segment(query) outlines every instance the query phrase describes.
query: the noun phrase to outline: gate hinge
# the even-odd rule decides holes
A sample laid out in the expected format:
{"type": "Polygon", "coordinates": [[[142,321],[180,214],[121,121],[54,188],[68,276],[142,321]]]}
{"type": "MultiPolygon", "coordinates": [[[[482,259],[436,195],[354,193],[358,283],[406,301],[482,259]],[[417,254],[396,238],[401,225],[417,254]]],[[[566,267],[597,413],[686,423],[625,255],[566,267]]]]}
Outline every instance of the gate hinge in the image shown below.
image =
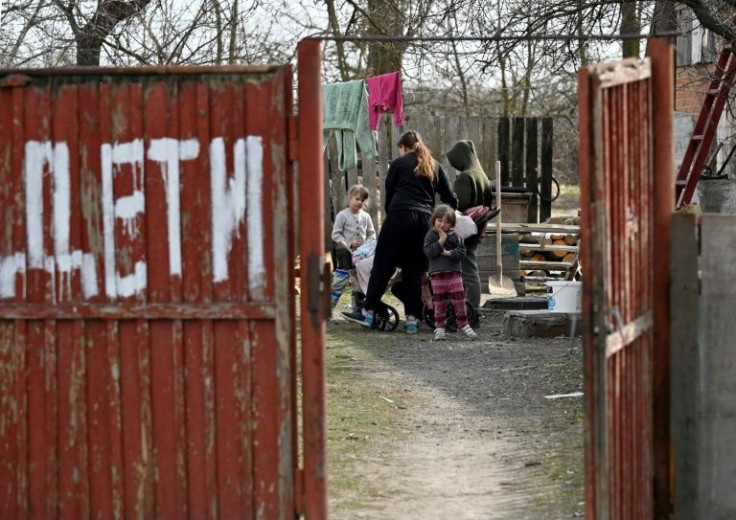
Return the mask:
{"type": "Polygon", "coordinates": [[[298,135],[298,115],[290,115],[288,118],[288,160],[292,162],[298,161],[299,142],[298,135]]]}
{"type": "Polygon", "coordinates": [[[323,255],[311,255],[308,259],[307,271],[308,295],[308,310],[320,319],[327,319],[331,313],[330,296],[332,274],[330,265],[325,260],[323,255]]]}

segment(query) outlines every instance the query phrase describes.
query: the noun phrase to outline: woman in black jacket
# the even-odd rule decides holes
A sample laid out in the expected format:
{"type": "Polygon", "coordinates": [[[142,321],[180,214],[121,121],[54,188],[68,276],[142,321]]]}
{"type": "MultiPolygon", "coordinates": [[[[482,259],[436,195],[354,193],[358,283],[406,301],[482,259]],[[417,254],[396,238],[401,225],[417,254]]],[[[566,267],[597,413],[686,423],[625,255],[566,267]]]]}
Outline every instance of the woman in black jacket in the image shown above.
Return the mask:
{"type": "Polygon", "coordinates": [[[398,141],[399,157],[392,161],[386,178],[384,198],[387,216],[381,228],[376,247],[375,256],[362,312],[342,313],[345,318],[367,327],[373,326],[373,315],[393,273],[397,267],[401,268],[401,281],[392,286],[392,291],[404,304],[406,316],[405,330],[412,335],[418,331],[418,319],[422,314],[422,275],[427,271],[427,259],[423,250],[424,237],[429,229],[429,221],[435,205],[435,194],[439,193],[441,201],[457,209],[457,199],[443,168],[432,156],[430,151],[417,131],[408,131],[398,141]]]}

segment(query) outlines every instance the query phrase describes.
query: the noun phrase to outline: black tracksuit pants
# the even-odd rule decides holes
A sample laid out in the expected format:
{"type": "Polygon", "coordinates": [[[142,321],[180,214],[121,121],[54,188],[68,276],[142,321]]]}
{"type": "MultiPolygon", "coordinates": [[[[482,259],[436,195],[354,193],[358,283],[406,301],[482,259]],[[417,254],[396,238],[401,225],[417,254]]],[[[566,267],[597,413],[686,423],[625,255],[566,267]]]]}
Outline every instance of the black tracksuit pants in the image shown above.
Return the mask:
{"type": "Polygon", "coordinates": [[[423,307],[422,298],[422,277],[428,267],[428,260],[423,250],[424,238],[429,229],[430,214],[420,211],[402,210],[389,212],[381,228],[376,247],[374,262],[370,277],[364,306],[366,310],[375,310],[377,305],[386,289],[389,280],[397,267],[402,269],[401,281],[392,287],[392,291],[404,304],[406,314],[421,320],[423,307]]]}

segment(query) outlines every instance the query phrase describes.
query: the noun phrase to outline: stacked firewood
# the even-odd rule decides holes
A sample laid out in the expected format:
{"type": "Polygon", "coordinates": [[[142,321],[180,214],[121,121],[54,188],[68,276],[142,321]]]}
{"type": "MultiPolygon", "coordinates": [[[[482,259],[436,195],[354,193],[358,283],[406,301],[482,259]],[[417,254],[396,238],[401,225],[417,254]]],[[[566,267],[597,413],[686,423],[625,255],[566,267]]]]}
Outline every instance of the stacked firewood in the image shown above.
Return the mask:
{"type": "MultiPolygon", "coordinates": [[[[527,232],[518,234],[520,260],[524,262],[540,262],[539,270],[526,264],[527,268],[522,270],[522,276],[537,278],[549,277],[551,272],[567,270],[571,264],[577,260],[579,235],[578,230],[571,230],[567,231],[563,229],[558,232],[527,232]],[[561,263],[558,270],[553,263],[561,263]]],[[[553,217],[547,220],[544,224],[555,224],[563,226],[580,226],[580,216],[567,216],[565,217],[553,217]]]]}

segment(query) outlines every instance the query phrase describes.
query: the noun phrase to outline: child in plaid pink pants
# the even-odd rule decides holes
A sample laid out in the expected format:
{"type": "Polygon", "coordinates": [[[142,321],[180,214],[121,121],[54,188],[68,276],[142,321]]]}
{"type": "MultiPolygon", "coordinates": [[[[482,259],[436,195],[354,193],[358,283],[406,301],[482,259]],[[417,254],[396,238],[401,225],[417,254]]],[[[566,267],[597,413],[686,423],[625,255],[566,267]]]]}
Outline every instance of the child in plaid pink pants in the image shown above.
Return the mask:
{"type": "Polygon", "coordinates": [[[451,303],[455,311],[459,330],[468,338],[475,339],[477,335],[468,323],[467,310],[462,275],[461,260],[466,251],[463,239],[454,232],[454,228],[456,221],[455,211],[448,205],[440,204],[435,210],[430,220],[430,229],[427,233],[424,240],[424,251],[429,260],[429,272],[435,320],[435,340],[446,340],[445,326],[448,303],[451,303]]]}

